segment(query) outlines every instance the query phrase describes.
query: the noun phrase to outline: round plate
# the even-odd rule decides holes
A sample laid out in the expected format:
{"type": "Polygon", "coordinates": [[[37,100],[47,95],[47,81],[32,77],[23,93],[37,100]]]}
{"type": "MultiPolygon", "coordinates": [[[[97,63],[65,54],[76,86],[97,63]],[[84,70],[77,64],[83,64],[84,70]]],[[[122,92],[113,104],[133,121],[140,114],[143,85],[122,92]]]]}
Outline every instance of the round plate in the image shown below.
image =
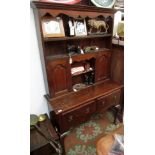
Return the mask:
{"type": "Polygon", "coordinates": [[[75,4],[80,2],[82,0],[41,0],[39,1],[46,2],[50,2],[57,3],[70,4],[75,4]]]}
{"type": "Polygon", "coordinates": [[[98,7],[107,8],[112,8],[116,0],[91,0],[92,3],[98,7]]]}

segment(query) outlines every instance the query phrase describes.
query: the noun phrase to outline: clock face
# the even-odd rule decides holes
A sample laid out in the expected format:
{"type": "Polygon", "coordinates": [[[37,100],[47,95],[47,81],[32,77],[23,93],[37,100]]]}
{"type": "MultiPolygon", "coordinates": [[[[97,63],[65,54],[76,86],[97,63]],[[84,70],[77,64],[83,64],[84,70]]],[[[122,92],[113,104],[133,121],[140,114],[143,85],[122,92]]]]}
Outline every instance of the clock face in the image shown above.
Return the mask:
{"type": "Polygon", "coordinates": [[[75,4],[80,2],[82,0],[42,0],[40,1],[49,2],[57,3],[70,4],[75,4]]]}
{"type": "Polygon", "coordinates": [[[99,7],[108,8],[110,8],[114,5],[115,1],[116,0],[91,0],[91,2],[95,5],[99,7]]]}

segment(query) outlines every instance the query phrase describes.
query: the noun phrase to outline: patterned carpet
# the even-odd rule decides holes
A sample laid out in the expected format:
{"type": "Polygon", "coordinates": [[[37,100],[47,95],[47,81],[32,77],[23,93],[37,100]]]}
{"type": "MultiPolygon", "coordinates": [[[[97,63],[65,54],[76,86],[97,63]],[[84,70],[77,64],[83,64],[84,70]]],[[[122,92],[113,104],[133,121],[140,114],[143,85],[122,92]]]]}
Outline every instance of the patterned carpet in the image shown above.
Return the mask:
{"type": "Polygon", "coordinates": [[[90,120],[82,124],[71,130],[69,134],[66,136],[64,141],[65,153],[67,155],[97,155],[96,150],[96,142],[103,136],[104,136],[110,132],[121,126],[121,123],[117,123],[117,125],[113,124],[114,117],[112,111],[109,111],[105,113],[100,113],[92,116],[90,120]]]}

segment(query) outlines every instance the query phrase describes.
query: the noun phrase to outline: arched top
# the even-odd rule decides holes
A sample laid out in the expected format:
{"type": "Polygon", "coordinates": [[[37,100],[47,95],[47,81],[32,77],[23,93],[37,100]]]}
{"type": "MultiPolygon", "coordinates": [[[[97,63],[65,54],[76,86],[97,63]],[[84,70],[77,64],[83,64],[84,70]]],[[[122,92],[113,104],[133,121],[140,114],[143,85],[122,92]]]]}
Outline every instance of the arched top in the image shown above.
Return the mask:
{"type": "Polygon", "coordinates": [[[50,14],[52,17],[56,17],[63,14],[64,15],[68,15],[66,16],[72,17],[76,19],[80,17],[79,16],[82,18],[86,18],[87,17],[92,18],[96,18],[100,16],[102,16],[106,18],[109,17],[113,18],[113,15],[108,13],[91,12],[85,12],[77,11],[73,10],[75,11],[65,10],[58,10],[44,9],[40,9],[39,12],[40,12],[40,16],[42,17],[46,15],[46,14],[50,14]]]}

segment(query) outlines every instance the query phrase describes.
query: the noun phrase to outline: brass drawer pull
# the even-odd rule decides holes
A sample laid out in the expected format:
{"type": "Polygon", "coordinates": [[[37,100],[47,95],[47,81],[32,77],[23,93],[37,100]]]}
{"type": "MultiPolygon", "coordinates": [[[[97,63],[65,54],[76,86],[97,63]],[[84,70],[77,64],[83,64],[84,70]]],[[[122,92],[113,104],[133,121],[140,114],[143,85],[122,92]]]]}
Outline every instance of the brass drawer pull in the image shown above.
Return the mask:
{"type": "Polygon", "coordinates": [[[117,98],[116,94],[115,96],[112,97],[116,100],[117,98]]]}
{"type": "Polygon", "coordinates": [[[69,117],[69,120],[67,121],[71,122],[73,120],[73,116],[71,114],[69,117]]]}
{"type": "Polygon", "coordinates": [[[86,113],[89,113],[90,112],[90,108],[87,108],[86,111],[86,113]]]}
{"type": "Polygon", "coordinates": [[[106,104],[105,103],[105,101],[102,101],[102,105],[106,104]]]}

